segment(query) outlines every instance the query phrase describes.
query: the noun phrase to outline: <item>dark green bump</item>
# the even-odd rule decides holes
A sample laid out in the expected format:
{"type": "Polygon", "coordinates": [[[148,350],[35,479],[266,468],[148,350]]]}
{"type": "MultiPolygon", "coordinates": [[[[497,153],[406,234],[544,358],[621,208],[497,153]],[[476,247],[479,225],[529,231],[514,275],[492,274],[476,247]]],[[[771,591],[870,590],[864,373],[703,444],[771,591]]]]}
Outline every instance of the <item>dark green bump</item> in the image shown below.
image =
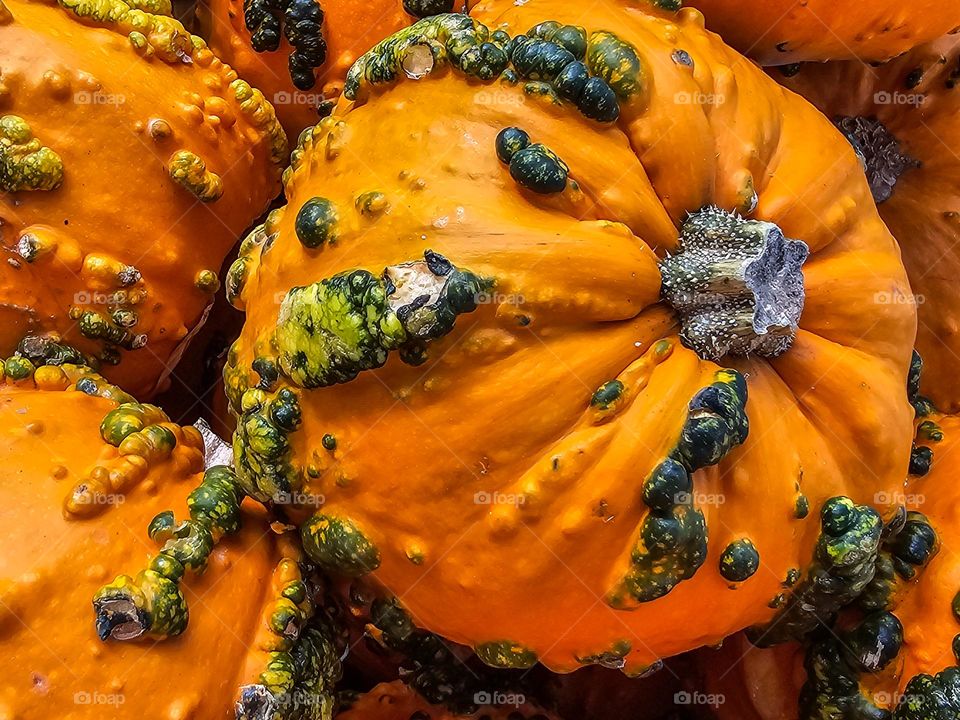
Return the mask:
{"type": "Polygon", "coordinates": [[[628,99],[642,91],[642,63],[634,47],[610,32],[598,31],[590,34],[585,58],[592,75],[602,78],[613,90],[620,99],[628,99]]]}
{"type": "Polygon", "coordinates": [[[331,434],[327,433],[322,436],[321,441],[321,445],[327,450],[333,452],[337,447],[337,441],[335,436],[331,434]]]}
{"type": "Polygon", "coordinates": [[[730,543],[721,554],[719,567],[721,576],[731,582],[743,582],[755,574],[759,567],[760,559],[759,553],[750,539],[743,538],[730,543]]]}
{"type": "Polygon", "coordinates": [[[460,57],[459,63],[462,71],[471,76],[484,81],[492,80],[501,74],[508,64],[508,57],[502,48],[491,42],[485,42],[468,48],[460,57]]]}
{"type": "Polygon", "coordinates": [[[952,648],[955,659],[957,662],[957,664],[960,664],[960,633],[953,638],[952,644],[952,648]]]}
{"type": "Polygon", "coordinates": [[[480,660],[491,667],[509,669],[524,669],[529,668],[536,664],[538,660],[536,653],[508,640],[483,643],[477,646],[475,651],[480,660]]]}
{"type": "Polygon", "coordinates": [[[682,504],[688,498],[692,488],[692,482],[689,474],[682,464],[671,458],[667,458],[656,466],[643,485],[642,496],[644,503],[653,510],[667,512],[674,504],[682,504]]]}
{"type": "Polygon", "coordinates": [[[788,570],[785,580],[784,579],[783,585],[786,587],[792,587],[799,581],[801,577],[801,571],[797,568],[792,568],[788,570]]]}
{"type": "Polygon", "coordinates": [[[444,13],[448,13],[452,11],[454,6],[454,0],[403,0],[403,6],[405,11],[412,16],[419,18],[423,18],[444,13]]]}
{"type": "Polygon", "coordinates": [[[330,200],[320,197],[314,197],[304,203],[297,215],[295,223],[296,234],[301,243],[308,248],[316,248],[328,243],[335,243],[337,235],[336,230],[338,215],[335,207],[330,200]]]}
{"type": "Polygon", "coordinates": [[[797,519],[805,519],[809,514],[809,500],[805,495],[801,494],[797,496],[795,501],[794,514],[797,519]]]}
{"type": "Polygon", "coordinates": [[[588,118],[600,122],[608,123],[616,121],[620,114],[620,108],[617,96],[611,86],[604,79],[597,77],[592,77],[587,80],[577,101],[577,108],[588,118]]]}
{"type": "Polygon", "coordinates": [[[316,514],[300,527],[304,549],[311,559],[325,569],[351,576],[358,576],[369,573],[377,569],[381,563],[379,551],[350,519],[316,514]]]}
{"type": "Polygon", "coordinates": [[[840,537],[851,527],[855,520],[855,506],[846,498],[831,498],[824,506],[821,512],[821,522],[824,533],[832,537],[840,537]]]}
{"type": "Polygon", "coordinates": [[[4,372],[5,376],[15,381],[23,380],[32,376],[35,368],[33,364],[25,357],[15,356],[4,360],[4,372]]]}
{"type": "Polygon", "coordinates": [[[509,164],[514,154],[530,145],[530,139],[528,134],[524,131],[515,127],[507,127],[500,131],[497,136],[495,143],[496,151],[498,158],[503,164],[509,164]]]}
{"type": "Polygon", "coordinates": [[[552,81],[569,64],[577,59],[570,51],[556,43],[539,39],[531,39],[527,42],[514,46],[511,57],[514,68],[521,77],[532,80],[552,81]]]}
{"type": "Polygon", "coordinates": [[[625,388],[624,384],[619,379],[606,382],[596,390],[591,398],[590,406],[602,410],[607,410],[620,399],[625,388]]]}
{"type": "Polygon", "coordinates": [[[589,72],[586,66],[583,62],[578,61],[571,63],[564,68],[554,81],[553,85],[557,93],[560,97],[575,103],[578,102],[590,77],[589,72]]]}
{"type": "Polygon", "coordinates": [[[554,153],[543,144],[533,144],[514,153],[510,161],[509,168],[510,173],[514,180],[523,187],[539,194],[554,194],[562,192],[566,188],[569,170],[565,163],[554,153]]]}
{"type": "Polygon", "coordinates": [[[903,626],[897,617],[889,612],[882,611],[869,615],[852,631],[846,634],[844,646],[846,650],[862,672],[873,673],[880,671],[896,658],[900,651],[903,641],[903,626]]]}
{"type": "Polygon", "coordinates": [[[933,459],[933,452],[931,448],[922,446],[912,448],[909,466],[909,474],[914,476],[921,477],[929,473],[933,459]]]}

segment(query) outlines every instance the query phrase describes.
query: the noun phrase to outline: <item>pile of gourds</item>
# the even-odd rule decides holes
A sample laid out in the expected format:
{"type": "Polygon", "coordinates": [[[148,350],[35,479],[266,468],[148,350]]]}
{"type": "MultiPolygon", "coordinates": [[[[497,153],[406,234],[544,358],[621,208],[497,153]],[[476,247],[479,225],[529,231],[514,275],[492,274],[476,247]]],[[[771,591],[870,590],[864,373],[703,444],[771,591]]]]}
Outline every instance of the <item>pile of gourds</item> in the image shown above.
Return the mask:
{"type": "Polygon", "coordinates": [[[956,720],[960,715],[960,465],[960,224],[960,6],[948,1],[767,0],[747,8],[730,0],[366,0],[0,0],[0,599],[0,719],[117,718],[276,720],[450,718],[716,718],[774,720],[956,720]]]}

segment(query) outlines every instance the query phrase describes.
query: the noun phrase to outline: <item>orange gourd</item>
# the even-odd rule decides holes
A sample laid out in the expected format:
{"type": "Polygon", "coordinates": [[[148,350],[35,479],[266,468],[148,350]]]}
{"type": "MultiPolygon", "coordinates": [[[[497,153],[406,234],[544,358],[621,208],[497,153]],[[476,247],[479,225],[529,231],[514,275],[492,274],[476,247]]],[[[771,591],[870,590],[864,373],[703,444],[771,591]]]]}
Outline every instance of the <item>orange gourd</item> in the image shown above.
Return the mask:
{"type": "Polygon", "coordinates": [[[122,1],[45,3],[5,0],[0,9],[0,47],[4,48],[0,79],[0,240],[4,262],[0,263],[0,354],[13,354],[24,335],[57,336],[99,362],[108,378],[145,397],[171,369],[219,286],[217,271],[236,239],[278,192],[281,163],[286,161],[286,141],[270,104],[176,21],[135,7],[170,10],[164,2],[126,4],[122,1]]]}
{"type": "Polygon", "coordinates": [[[845,610],[834,627],[826,629],[801,652],[797,644],[766,651],[750,647],[745,640],[733,638],[718,652],[702,652],[697,656],[704,671],[704,685],[716,696],[733,699],[733,705],[720,709],[717,717],[768,720],[826,720],[837,717],[907,720],[937,720],[956,717],[960,709],[960,566],[952,549],[960,536],[960,491],[955,480],[960,459],[960,417],[940,414],[921,396],[915,396],[918,413],[916,442],[912,452],[909,481],[894,499],[905,507],[900,517],[888,529],[873,579],[857,602],[845,610]]]}
{"type": "Polygon", "coordinates": [[[492,1],[465,15],[428,18],[386,40],[354,64],[335,112],[302,137],[284,181],[287,202],[245,241],[226,281],[227,293],[247,312],[243,333],[230,352],[224,379],[239,424],[233,442],[240,481],[258,499],[286,505],[311,557],[332,572],[372,576],[426,629],[471,647],[494,667],[526,667],[538,661],[558,672],[600,662],[635,674],[664,658],[784,614],[780,629],[800,633],[816,622],[803,607],[828,613],[859,587],[879,539],[881,518],[866,505],[903,483],[912,433],[912,412],[903,392],[915,329],[914,306],[874,302],[879,292],[911,297],[898,250],[875,210],[854,152],[824,118],[705,31],[697,11],[661,12],[603,0],[586,17],[567,3],[532,0],[521,6],[492,1]],[[837,594],[822,592],[825,573],[837,594]]]}
{"type": "Polygon", "coordinates": [[[219,506],[220,520],[245,523],[231,531],[179,580],[180,591],[190,597],[190,633],[148,646],[100,641],[90,601],[116,567],[155,558],[151,567],[162,574],[175,566],[174,556],[190,544],[210,498],[224,499],[217,489],[233,475],[225,466],[204,470],[204,446],[198,430],[171,424],[158,408],[140,403],[86,368],[70,364],[34,366],[21,356],[6,360],[0,388],[0,461],[5,469],[0,485],[0,667],[0,716],[26,720],[124,718],[266,718],[245,712],[272,697],[283,708],[282,719],[312,703],[329,714],[340,651],[332,646],[331,631],[319,612],[311,618],[314,601],[299,567],[300,553],[288,536],[277,536],[267,527],[264,511],[252,502],[240,509],[238,496],[219,506]],[[189,499],[191,521],[176,526],[166,541],[158,534],[148,537],[142,529],[163,522],[167,507],[186,513],[185,493],[199,483],[208,495],[193,493],[189,499]],[[295,658],[311,657],[324,658],[314,671],[283,674],[295,658]]]}
{"type": "MultiPolygon", "coordinates": [[[[952,149],[960,135],[960,44],[960,35],[953,35],[918,48],[878,68],[855,62],[804,65],[788,77],[774,70],[774,77],[804,96],[839,124],[859,149],[882,217],[899,243],[919,310],[917,346],[925,362],[923,391],[945,412],[960,411],[960,292],[956,279],[960,263],[960,163],[952,149]]],[[[881,296],[884,302],[903,302],[898,296],[881,296]]]]}
{"type": "Polygon", "coordinates": [[[766,0],[746,7],[736,0],[688,0],[683,4],[698,8],[706,16],[707,27],[718,33],[734,47],[765,65],[781,65],[798,62],[853,59],[876,61],[886,60],[960,27],[960,7],[950,1],[928,0],[907,4],[886,0],[862,3],[857,0],[766,0]]]}
{"type": "Polygon", "coordinates": [[[273,7],[263,0],[201,0],[196,7],[200,31],[215,52],[237,70],[243,78],[266,93],[291,140],[296,138],[303,129],[316,123],[338,97],[347,71],[357,57],[380,40],[416,19],[405,7],[415,11],[420,4],[435,13],[439,6],[449,11],[454,3],[441,0],[404,2],[400,0],[295,0],[273,7]],[[290,61],[295,50],[287,34],[291,30],[299,44],[302,33],[304,43],[314,41],[311,65],[290,61]],[[301,15],[312,16],[314,23],[306,33],[284,18],[301,15]]]}

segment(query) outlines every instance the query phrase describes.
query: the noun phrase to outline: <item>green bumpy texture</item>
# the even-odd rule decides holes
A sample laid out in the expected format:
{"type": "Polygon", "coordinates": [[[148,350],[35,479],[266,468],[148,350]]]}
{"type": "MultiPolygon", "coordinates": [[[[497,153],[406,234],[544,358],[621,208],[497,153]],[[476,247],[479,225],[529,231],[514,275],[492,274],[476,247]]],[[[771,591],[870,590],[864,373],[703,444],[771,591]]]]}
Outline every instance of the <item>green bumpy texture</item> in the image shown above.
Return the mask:
{"type": "Polygon", "coordinates": [[[12,115],[0,116],[0,189],[7,192],[34,191],[48,191],[55,190],[62,184],[64,169],[60,156],[48,147],[42,146],[39,140],[34,138],[30,126],[23,118],[12,115]]]}
{"type": "Polygon", "coordinates": [[[470,715],[478,710],[476,699],[478,693],[499,690],[507,692],[524,690],[522,683],[528,676],[532,681],[534,676],[524,672],[510,672],[497,668],[510,667],[528,667],[536,662],[536,656],[532,652],[516,646],[512,643],[485,643],[477,648],[478,658],[465,658],[453,648],[451,643],[439,636],[417,627],[410,616],[399,604],[395,598],[381,598],[373,601],[369,613],[372,625],[381,631],[383,644],[389,649],[401,654],[401,672],[407,683],[432,704],[444,705],[457,714],[470,715]],[[505,659],[509,659],[515,664],[507,665],[505,659]]]}
{"type": "Polygon", "coordinates": [[[754,628],[750,631],[751,639],[755,644],[762,647],[801,638],[822,624],[828,625],[840,608],[856,599],[873,579],[880,546],[883,524],[877,512],[868,506],[857,505],[847,497],[837,497],[826,501],[821,512],[822,531],[818,540],[813,561],[805,579],[794,591],[777,617],[765,628],[754,628]]]}
{"type": "Polygon", "coordinates": [[[902,700],[893,713],[893,720],[956,720],[960,715],[960,667],[950,667],[934,676],[922,674],[915,677],[907,684],[902,700]]]}
{"type": "Polygon", "coordinates": [[[296,384],[305,388],[313,388],[352,381],[361,371],[380,367],[386,362],[389,352],[400,347],[407,338],[403,326],[388,304],[386,286],[380,278],[365,270],[354,270],[308,286],[291,289],[282,305],[276,334],[280,365],[284,373],[296,384]]]}
{"type": "Polygon", "coordinates": [[[418,46],[429,48],[434,65],[450,62],[467,74],[485,80],[496,78],[507,66],[507,54],[485,26],[464,14],[444,14],[425,18],[385,39],[359,58],[347,74],[343,94],[348,100],[356,100],[364,86],[392,82],[404,72],[404,61],[413,48],[418,46]]]}
{"type": "Polygon", "coordinates": [[[606,597],[611,607],[624,608],[663,597],[682,581],[692,577],[706,560],[708,531],[703,514],[692,502],[692,478],[696,470],[716,464],[732,449],[746,440],[749,430],[749,422],[746,414],[747,386],[744,377],[734,370],[726,369],[717,372],[713,383],[697,392],[688,405],[688,415],[677,444],[669,456],[656,466],[644,483],[642,496],[650,511],[641,528],[640,535],[631,556],[631,565],[623,579],[606,597]]]}
{"type": "Polygon", "coordinates": [[[205,472],[203,482],[187,497],[191,519],[177,524],[171,511],[159,513],[149,525],[149,535],[152,540],[163,544],[159,553],[151,561],[150,566],[134,578],[124,575],[98,590],[93,601],[98,635],[103,640],[112,639],[127,640],[146,635],[156,638],[172,637],[181,634],[187,627],[189,615],[186,600],[179,585],[187,569],[198,574],[204,570],[210,554],[222,536],[236,532],[240,526],[240,506],[244,495],[231,468],[224,466],[213,466],[205,472]]]}
{"type": "Polygon", "coordinates": [[[379,551],[356,525],[349,519],[318,514],[313,515],[300,529],[304,550],[311,559],[324,569],[350,576],[358,576],[377,570],[381,561],[379,551]]]}

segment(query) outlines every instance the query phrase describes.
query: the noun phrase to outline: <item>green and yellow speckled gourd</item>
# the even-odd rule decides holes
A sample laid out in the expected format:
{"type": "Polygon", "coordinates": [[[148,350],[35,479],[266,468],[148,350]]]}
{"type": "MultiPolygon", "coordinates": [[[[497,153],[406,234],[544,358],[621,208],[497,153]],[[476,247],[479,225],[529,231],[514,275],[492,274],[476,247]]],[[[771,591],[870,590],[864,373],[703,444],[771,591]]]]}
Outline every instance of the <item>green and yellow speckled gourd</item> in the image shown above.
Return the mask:
{"type": "Polygon", "coordinates": [[[234,446],[239,481],[253,497],[279,505],[300,528],[307,554],[332,573],[373,576],[423,628],[474,648],[483,661],[498,667],[546,666],[559,672],[600,663],[638,674],[663,658],[779,618],[778,634],[802,634],[857,594],[870,578],[889,506],[870,509],[878,492],[894,493],[906,475],[914,415],[904,393],[917,314],[911,303],[878,304],[878,293],[910,294],[896,244],[880,220],[853,149],[827,120],[704,30],[699,12],[600,0],[586,17],[568,2],[487,3],[464,15],[429,17],[385,40],[353,65],[336,111],[303,136],[284,179],[288,202],[246,239],[224,285],[247,321],[229,356],[224,380],[238,423],[234,446]]]}
{"type": "MultiPolygon", "coordinates": [[[[953,149],[960,140],[960,35],[951,35],[918,48],[878,68],[855,62],[812,64],[772,72],[772,76],[808,99],[836,122],[861,155],[881,215],[900,245],[903,257],[919,307],[918,348],[925,361],[924,392],[945,412],[960,412],[960,287],[956,281],[960,267],[960,161],[953,149]]],[[[904,302],[901,296],[886,294],[881,299],[888,302],[904,302]]]]}
{"type": "Polygon", "coordinates": [[[166,1],[144,2],[65,0],[59,3],[5,0],[0,5],[0,182],[0,353],[13,354],[24,335],[56,335],[98,362],[108,378],[144,398],[151,393],[173,365],[219,287],[218,270],[236,240],[278,192],[281,167],[287,158],[285,136],[268,101],[173,19],[149,11],[170,11],[166,1]]]}
{"type": "Polygon", "coordinates": [[[3,361],[0,388],[0,461],[3,465],[0,554],[0,716],[28,720],[62,718],[226,718],[287,720],[312,702],[317,718],[331,715],[332,685],[340,674],[335,630],[319,605],[293,538],[273,533],[259,504],[240,501],[232,471],[221,465],[204,470],[204,444],[196,428],[173,425],[158,408],[139,402],[89,369],[69,363],[35,365],[21,355],[3,361]],[[135,633],[136,622],[94,625],[90,601],[117,568],[142,562],[148,567],[132,584],[141,590],[140,618],[167,625],[186,621],[184,594],[190,595],[190,633],[150,647],[101,641],[97,632],[135,633]],[[203,523],[230,527],[223,539],[200,558],[183,551],[203,523]],[[147,536],[142,528],[164,522],[169,507],[186,510],[199,522],[179,524],[166,535],[147,536]],[[284,706],[280,715],[265,715],[255,708],[284,706]],[[194,673],[190,668],[209,667],[210,658],[216,658],[215,671],[194,673]],[[200,486],[183,505],[186,488],[200,486]]]}
{"type": "Polygon", "coordinates": [[[285,0],[202,0],[196,5],[200,31],[216,54],[237,70],[241,76],[266,94],[290,138],[296,138],[303,129],[316,123],[330,108],[340,94],[347,71],[359,55],[380,40],[424,15],[454,10],[455,0],[285,0]]]}
{"type": "MultiPolygon", "coordinates": [[[[685,0],[683,4],[701,9],[707,20],[707,27],[718,33],[734,47],[765,65],[781,65],[803,61],[819,61],[853,59],[868,61],[887,60],[960,27],[960,5],[950,0],[916,0],[908,4],[891,0],[766,0],[746,5],[739,0],[685,0]]],[[[654,2],[679,4],[679,0],[653,0],[654,2]]]]}

